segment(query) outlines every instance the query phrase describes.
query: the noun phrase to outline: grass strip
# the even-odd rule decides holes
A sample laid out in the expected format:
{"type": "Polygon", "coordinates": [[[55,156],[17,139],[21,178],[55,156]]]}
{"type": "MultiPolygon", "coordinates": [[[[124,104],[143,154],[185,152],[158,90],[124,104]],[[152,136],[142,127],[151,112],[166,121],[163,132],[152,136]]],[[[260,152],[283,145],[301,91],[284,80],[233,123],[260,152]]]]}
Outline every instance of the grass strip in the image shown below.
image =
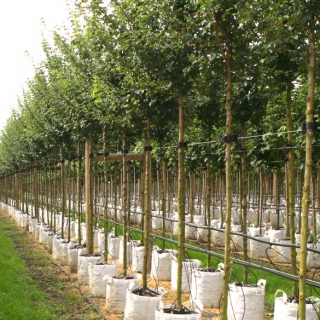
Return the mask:
{"type": "Polygon", "coordinates": [[[4,214],[0,212],[0,320],[49,320],[54,319],[65,320],[70,319],[74,320],[101,319],[94,309],[72,286],[67,279],[61,278],[61,271],[52,263],[38,243],[33,239],[23,230],[19,228],[4,214]]]}

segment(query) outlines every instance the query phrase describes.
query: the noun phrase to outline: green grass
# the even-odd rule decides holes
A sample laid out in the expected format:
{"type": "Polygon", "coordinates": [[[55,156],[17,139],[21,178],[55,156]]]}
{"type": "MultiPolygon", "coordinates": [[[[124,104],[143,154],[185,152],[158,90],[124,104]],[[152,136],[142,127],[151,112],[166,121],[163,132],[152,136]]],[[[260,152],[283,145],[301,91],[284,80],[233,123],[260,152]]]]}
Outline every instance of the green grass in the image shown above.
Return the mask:
{"type": "Polygon", "coordinates": [[[63,320],[79,320],[100,319],[100,317],[92,305],[87,302],[72,285],[67,279],[61,278],[61,273],[59,269],[52,264],[42,248],[21,229],[16,226],[8,217],[0,213],[0,320],[48,320],[52,319],[63,320]]]}
{"type": "Polygon", "coordinates": [[[20,320],[37,319],[55,319],[46,303],[47,298],[45,293],[41,292],[33,282],[33,280],[27,275],[24,263],[18,256],[12,242],[8,237],[8,233],[18,233],[12,224],[1,218],[0,223],[0,320],[11,319],[20,320]]]}

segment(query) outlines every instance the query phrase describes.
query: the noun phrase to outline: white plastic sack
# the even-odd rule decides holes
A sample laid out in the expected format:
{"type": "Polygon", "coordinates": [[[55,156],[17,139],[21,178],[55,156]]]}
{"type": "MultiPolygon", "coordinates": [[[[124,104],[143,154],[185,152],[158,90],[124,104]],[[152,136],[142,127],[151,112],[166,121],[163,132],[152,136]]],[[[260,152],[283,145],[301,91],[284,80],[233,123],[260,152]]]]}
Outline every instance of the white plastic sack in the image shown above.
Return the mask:
{"type": "Polygon", "coordinates": [[[72,273],[77,273],[78,267],[78,257],[83,253],[85,253],[85,248],[80,247],[70,248],[69,246],[68,251],[68,260],[71,274],[72,273]]]}
{"type": "Polygon", "coordinates": [[[265,285],[266,281],[262,279],[258,281],[257,286],[252,287],[244,286],[238,286],[235,284],[229,284],[228,305],[227,313],[228,317],[228,320],[264,320],[264,307],[265,285]]]}
{"type": "Polygon", "coordinates": [[[59,260],[60,258],[60,237],[61,239],[60,235],[58,235],[56,234],[53,239],[53,241],[52,256],[53,260],[59,260]]]}
{"type": "Polygon", "coordinates": [[[130,283],[133,282],[134,284],[133,289],[139,287],[139,279],[135,276],[131,276],[130,279],[117,279],[116,277],[106,276],[102,279],[106,282],[106,310],[110,313],[120,313],[124,312],[126,300],[126,292],[128,288],[130,283]]]}
{"type": "Polygon", "coordinates": [[[176,320],[174,319],[183,320],[201,320],[201,316],[202,308],[201,303],[198,301],[194,302],[193,304],[189,309],[194,312],[191,314],[182,314],[184,315],[178,314],[173,314],[165,313],[164,310],[170,308],[170,305],[164,305],[162,301],[160,301],[156,309],[155,314],[155,320],[176,320]]]}
{"type": "Polygon", "coordinates": [[[171,273],[172,257],[172,253],[168,252],[159,252],[159,248],[155,248],[152,250],[151,265],[151,277],[158,280],[166,281],[170,281],[171,279],[171,273]]]}
{"type": "Polygon", "coordinates": [[[193,270],[192,273],[191,294],[192,300],[198,300],[202,303],[203,307],[212,308],[217,308],[220,306],[220,302],[222,294],[223,286],[223,271],[220,269],[223,269],[223,264],[219,264],[217,272],[207,272],[196,269],[193,270]]]}
{"type": "Polygon", "coordinates": [[[189,224],[187,225],[186,223],[185,228],[185,238],[187,239],[196,240],[197,238],[197,228],[195,223],[189,224]]]}
{"type": "Polygon", "coordinates": [[[104,231],[100,230],[98,232],[98,250],[101,254],[105,249],[105,235],[104,231]]]}
{"type": "Polygon", "coordinates": [[[286,229],[280,229],[278,230],[274,229],[270,229],[268,230],[268,234],[270,237],[270,242],[276,242],[285,238],[286,236],[286,229]]]}
{"type": "Polygon", "coordinates": [[[124,314],[124,320],[155,320],[155,312],[156,308],[161,300],[163,295],[165,292],[164,288],[160,287],[152,290],[159,294],[156,296],[142,296],[132,293],[134,284],[133,282],[129,287],[126,292],[126,302],[124,314]]]}
{"type": "Polygon", "coordinates": [[[143,272],[144,251],[144,246],[133,246],[132,261],[132,268],[133,272],[143,272]]]}
{"type": "MultiPolygon", "coordinates": [[[[196,259],[188,259],[182,263],[182,283],[181,287],[183,293],[187,293],[191,290],[190,286],[191,284],[191,280],[192,270],[199,267],[201,265],[201,261],[196,259]]],[[[177,289],[177,280],[178,266],[177,259],[174,255],[172,258],[171,277],[171,286],[172,290],[176,291],[177,289]]]]}
{"type": "Polygon", "coordinates": [[[108,254],[111,259],[119,259],[120,247],[120,243],[121,237],[119,236],[116,237],[112,234],[110,234],[108,240],[108,254]]]}
{"type": "Polygon", "coordinates": [[[99,255],[88,256],[85,254],[80,254],[82,255],[78,256],[78,283],[81,284],[87,285],[89,284],[89,280],[88,263],[92,263],[94,264],[98,263],[101,259],[101,256],[99,255]]]}
{"type": "Polygon", "coordinates": [[[103,264],[105,263],[97,264],[92,264],[90,261],[88,264],[89,282],[89,286],[91,291],[91,295],[94,297],[105,297],[106,293],[106,287],[105,283],[103,279],[105,275],[115,276],[117,273],[117,265],[115,264],[103,264]]]}
{"type": "MultiPolygon", "coordinates": [[[[291,261],[291,248],[278,245],[273,245],[272,247],[274,251],[274,261],[280,263],[290,263],[291,261]]],[[[279,240],[279,244],[289,244],[291,243],[290,240],[279,240]]]]}
{"type": "Polygon", "coordinates": [[[213,244],[213,246],[222,247],[225,245],[225,241],[224,237],[225,233],[224,234],[225,229],[219,229],[222,231],[215,230],[211,230],[211,241],[213,244]]]}
{"type": "MultiPolygon", "coordinates": [[[[287,297],[286,293],[282,290],[278,289],[275,294],[274,320],[297,320],[298,318],[298,304],[296,303],[291,303],[287,301],[287,297]],[[275,297],[279,294],[277,293],[283,293],[282,297],[275,297]]],[[[318,320],[318,313],[317,313],[319,306],[319,301],[318,298],[315,304],[306,304],[306,320],[318,320]]]]}
{"type": "MultiPolygon", "coordinates": [[[[266,257],[266,249],[271,246],[262,242],[251,239],[249,239],[249,247],[250,257],[253,258],[257,258],[266,257]]],[[[270,238],[266,236],[262,237],[254,237],[257,239],[264,241],[270,242],[270,238]]]]}

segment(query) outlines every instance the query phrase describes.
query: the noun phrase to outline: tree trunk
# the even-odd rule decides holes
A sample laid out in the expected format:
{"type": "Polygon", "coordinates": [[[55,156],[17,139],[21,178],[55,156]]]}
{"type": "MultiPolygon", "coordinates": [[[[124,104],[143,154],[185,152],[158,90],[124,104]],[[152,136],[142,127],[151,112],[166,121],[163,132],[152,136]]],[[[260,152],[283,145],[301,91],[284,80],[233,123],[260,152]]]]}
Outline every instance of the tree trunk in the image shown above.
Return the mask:
{"type": "Polygon", "coordinates": [[[177,266],[178,270],[177,279],[177,303],[176,305],[179,311],[182,307],[182,280],[183,262],[185,259],[184,245],[185,241],[185,180],[184,157],[184,151],[185,147],[184,136],[184,119],[183,102],[183,98],[181,94],[179,96],[179,129],[178,162],[178,217],[179,221],[178,242],[178,255],[177,266]]]}
{"type": "Polygon", "coordinates": [[[150,134],[150,123],[148,118],[147,123],[147,131],[145,145],[145,185],[145,210],[144,233],[144,250],[143,273],[143,289],[146,290],[147,288],[147,275],[150,271],[151,261],[151,255],[150,255],[152,243],[149,235],[151,228],[150,229],[151,219],[151,187],[152,183],[151,178],[151,157],[150,134]]]}
{"type": "Polygon", "coordinates": [[[93,167],[92,158],[92,134],[90,134],[86,137],[85,146],[85,190],[86,224],[86,254],[94,254],[93,231],[93,221],[92,217],[93,211],[92,209],[93,205],[93,201],[92,197],[93,193],[93,184],[92,171],[93,167]]]}
{"type": "Polygon", "coordinates": [[[299,284],[299,319],[305,319],[306,315],[306,298],[307,294],[306,287],[307,259],[308,223],[308,217],[310,202],[310,183],[312,172],[312,142],[315,128],[313,127],[314,119],[314,88],[315,82],[314,77],[316,56],[315,53],[315,39],[314,32],[312,28],[316,20],[310,22],[309,41],[309,58],[308,83],[308,92],[306,114],[306,147],[305,166],[304,181],[302,205],[301,224],[301,236],[300,259],[299,284]]]}

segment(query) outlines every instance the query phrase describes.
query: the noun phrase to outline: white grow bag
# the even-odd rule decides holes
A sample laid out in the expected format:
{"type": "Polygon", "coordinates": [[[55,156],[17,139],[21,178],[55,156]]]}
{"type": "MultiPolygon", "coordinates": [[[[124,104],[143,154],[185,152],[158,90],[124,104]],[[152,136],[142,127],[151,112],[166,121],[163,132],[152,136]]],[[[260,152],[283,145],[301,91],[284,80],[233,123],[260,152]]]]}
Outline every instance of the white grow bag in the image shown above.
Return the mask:
{"type": "Polygon", "coordinates": [[[164,252],[157,247],[156,247],[152,250],[151,267],[151,278],[158,280],[166,281],[170,281],[171,279],[172,252],[164,252]]]}
{"type": "Polygon", "coordinates": [[[59,260],[60,258],[60,240],[61,236],[56,234],[53,239],[52,255],[52,259],[55,260],[59,260]]]}
{"type": "MultiPolygon", "coordinates": [[[[274,261],[280,263],[290,263],[291,259],[291,248],[278,245],[273,245],[272,247],[274,251],[274,261]]],[[[286,240],[279,240],[279,244],[291,244],[290,240],[286,240]]]]}
{"type": "Polygon", "coordinates": [[[81,254],[78,258],[78,283],[81,284],[88,285],[89,283],[89,278],[88,263],[91,263],[95,264],[101,261],[101,256],[99,255],[91,255],[81,254]]]}
{"type": "Polygon", "coordinates": [[[121,238],[120,236],[116,236],[116,237],[112,234],[110,234],[108,240],[108,256],[113,259],[119,259],[120,246],[120,242],[121,238]]]}
{"type": "Polygon", "coordinates": [[[78,267],[78,257],[83,253],[85,253],[86,249],[80,246],[73,247],[70,242],[70,244],[68,250],[68,258],[70,270],[71,273],[77,273],[78,267]]]}
{"type": "MultiPolygon", "coordinates": [[[[182,263],[182,282],[181,286],[182,290],[183,293],[187,293],[191,290],[190,286],[191,284],[191,280],[192,270],[196,268],[199,268],[201,264],[201,261],[196,259],[189,259],[183,262],[182,263]]],[[[178,264],[176,256],[172,256],[171,278],[171,286],[172,290],[176,291],[177,289],[177,282],[178,264]]]]}
{"type": "Polygon", "coordinates": [[[126,301],[124,313],[124,320],[155,320],[155,311],[165,292],[164,288],[160,287],[156,289],[151,289],[159,295],[153,296],[141,296],[136,294],[132,292],[134,289],[134,283],[130,283],[129,287],[126,292],[126,301]]]}
{"type": "MultiPolygon", "coordinates": [[[[266,249],[271,246],[270,245],[270,244],[265,243],[251,239],[249,239],[249,247],[250,257],[253,258],[257,258],[266,257],[266,249]]],[[[262,237],[255,237],[255,239],[258,239],[263,241],[270,242],[270,238],[266,236],[262,237]]]]}
{"type": "Polygon", "coordinates": [[[265,285],[266,281],[261,279],[257,282],[257,286],[251,287],[242,286],[238,286],[235,284],[229,284],[228,305],[227,312],[228,320],[264,320],[264,307],[265,285]]]}
{"type": "MultiPolygon", "coordinates": [[[[320,254],[315,252],[309,251],[307,253],[307,264],[308,268],[319,268],[320,266],[320,254]]],[[[315,250],[320,251],[320,244],[318,243],[315,244],[313,243],[309,244],[307,244],[307,247],[315,250]]]]}
{"type": "Polygon", "coordinates": [[[193,269],[192,273],[191,296],[193,301],[197,300],[200,301],[203,307],[210,308],[217,308],[220,306],[220,302],[222,294],[223,286],[223,271],[220,269],[223,269],[223,264],[219,264],[217,272],[207,272],[197,269],[193,269]]]}
{"type": "Polygon", "coordinates": [[[133,246],[132,259],[132,268],[133,272],[143,272],[144,251],[144,246],[133,246]]]}
{"type": "Polygon", "coordinates": [[[188,309],[194,312],[191,314],[176,314],[166,313],[165,309],[170,309],[170,305],[164,305],[162,301],[160,301],[158,307],[156,308],[155,315],[155,320],[177,320],[175,319],[182,320],[201,320],[202,305],[199,301],[195,301],[192,306],[192,307],[188,309]]]}
{"type": "Polygon", "coordinates": [[[130,278],[126,279],[119,279],[115,277],[107,276],[103,277],[103,279],[106,283],[106,310],[111,313],[120,313],[124,312],[126,301],[126,292],[128,288],[130,283],[133,281],[134,285],[132,289],[139,287],[139,278],[135,275],[130,278]]]}
{"type": "MultiPolygon", "coordinates": [[[[274,320],[297,320],[298,318],[298,304],[296,303],[292,303],[288,302],[286,293],[282,290],[278,289],[275,294],[274,320]],[[281,297],[276,297],[278,293],[282,293],[284,295],[281,297]]],[[[319,301],[318,298],[315,304],[306,304],[306,320],[318,320],[319,301]]]]}
{"type": "Polygon", "coordinates": [[[107,264],[103,263],[97,264],[92,264],[91,262],[88,263],[89,285],[91,291],[91,295],[94,297],[105,297],[106,293],[106,286],[104,281],[103,280],[104,276],[109,275],[114,277],[117,273],[117,265],[115,264],[107,264]]]}

